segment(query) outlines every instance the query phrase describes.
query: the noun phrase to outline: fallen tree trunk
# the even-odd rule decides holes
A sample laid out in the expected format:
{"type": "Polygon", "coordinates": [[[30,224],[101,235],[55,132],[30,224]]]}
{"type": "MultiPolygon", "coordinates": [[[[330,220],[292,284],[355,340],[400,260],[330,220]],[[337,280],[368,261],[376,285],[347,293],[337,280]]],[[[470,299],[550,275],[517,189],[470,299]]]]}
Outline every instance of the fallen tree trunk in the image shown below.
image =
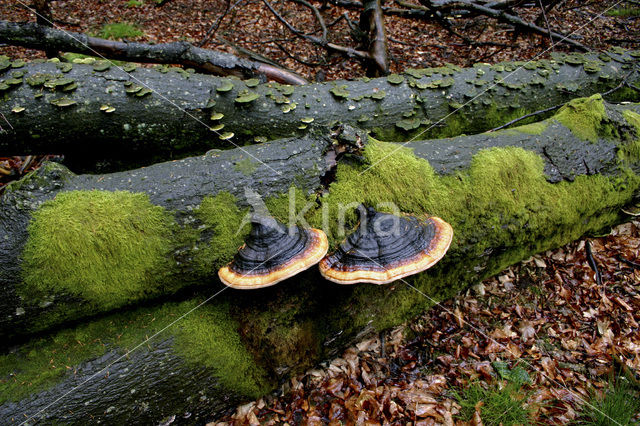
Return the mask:
{"type": "Polygon", "coordinates": [[[191,67],[203,73],[244,78],[250,78],[263,75],[268,79],[288,84],[307,84],[306,80],[293,72],[268,64],[237,57],[229,54],[196,47],[187,42],[151,44],[132,42],[122,42],[92,37],[83,34],[60,30],[34,23],[20,23],[0,20],[0,42],[39,50],[72,52],[94,56],[100,55],[107,58],[134,62],[182,65],[186,67],[191,67]]]}
{"type": "MultiPolygon", "coordinates": [[[[73,289],[75,300],[92,306],[92,314],[105,309],[106,301],[128,295],[128,303],[140,303],[145,294],[127,292],[148,275],[135,273],[139,262],[119,258],[118,241],[129,238],[120,228],[106,244],[93,247],[94,235],[103,235],[101,198],[119,197],[121,211],[108,220],[120,226],[123,219],[135,221],[140,239],[156,233],[175,250],[170,262],[149,264],[177,281],[197,274],[210,282],[203,292],[214,297],[192,313],[206,297],[118,313],[28,341],[0,357],[2,419],[43,419],[49,422],[78,421],[87,418],[109,422],[157,422],[169,416],[190,416],[197,421],[220,412],[240,399],[263,394],[280,380],[332,355],[362,336],[396,325],[467,286],[537,252],[559,246],[590,232],[599,232],[623,219],[622,207],[638,198],[640,186],[640,105],[609,106],[598,96],[571,102],[548,121],[494,133],[412,143],[413,151],[394,144],[370,141],[360,157],[346,156],[340,159],[327,191],[317,198],[318,178],[332,154],[321,155],[327,140],[263,144],[264,155],[281,150],[283,178],[265,181],[274,175],[263,165],[251,165],[251,157],[241,151],[215,152],[208,169],[216,178],[207,186],[192,176],[205,173],[188,160],[162,178],[147,169],[104,176],[77,176],[53,164],[8,187],[1,200],[0,231],[3,242],[1,276],[5,297],[23,292],[15,311],[31,302],[38,306],[21,325],[26,332],[33,323],[54,322],[66,311],[57,309],[57,296],[44,308],[40,299],[30,300],[25,288],[55,295],[68,294],[67,282],[86,283],[73,289]],[[251,292],[227,290],[217,295],[222,285],[213,279],[217,267],[230,259],[243,236],[234,235],[243,218],[242,187],[248,185],[264,196],[281,193],[291,182],[298,190],[266,200],[271,213],[285,222],[293,205],[293,217],[325,229],[334,248],[345,235],[338,224],[346,209],[347,229],[356,224],[353,210],[360,202],[380,208],[392,203],[405,213],[438,215],[453,225],[454,241],[446,257],[431,270],[387,286],[338,286],[323,280],[314,268],[272,288],[251,292]],[[119,279],[114,265],[124,260],[129,283],[102,299],[87,283],[119,279]],[[135,209],[135,218],[166,212],[177,221],[169,231],[155,228],[154,221],[137,222],[125,213],[135,209]],[[87,211],[97,217],[65,233],[63,228],[76,226],[69,218],[86,217],[87,211]],[[317,149],[316,162],[285,161],[292,155],[309,160],[304,151],[317,149]],[[131,206],[124,202],[136,195],[117,190],[143,192],[144,204],[131,206]],[[79,266],[85,258],[103,266],[90,271],[79,266]],[[60,268],[66,271],[65,280],[55,281],[60,268]],[[54,309],[53,318],[47,318],[45,308],[54,309]],[[63,238],[51,246],[49,238],[63,238]],[[77,257],[68,260],[67,248],[77,257]],[[147,205],[150,199],[160,212],[147,205]]],[[[5,316],[5,324],[18,322],[5,316]]]]}
{"type": "MultiPolygon", "coordinates": [[[[620,51],[597,55],[559,55],[556,60],[485,65],[466,69],[451,67],[409,71],[405,74],[369,80],[341,81],[292,87],[273,83],[256,85],[257,81],[244,81],[185,73],[182,69],[159,71],[124,67],[128,72],[101,62],[90,65],[50,63],[13,63],[0,66],[4,71],[0,111],[9,124],[0,121],[0,151],[5,155],[48,153],[66,154],[68,164],[79,170],[91,160],[97,163],[106,159],[117,165],[145,164],[202,152],[215,147],[228,148],[256,140],[305,135],[312,127],[323,127],[338,121],[372,131],[375,138],[392,141],[443,137],[482,132],[526,114],[582,96],[605,92],[625,82],[638,85],[639,76],[635,53],[620,51]]],[[[638,91],[624,87],[611,95],[612,99],[633,100],[639,97],[638,91]]]]}

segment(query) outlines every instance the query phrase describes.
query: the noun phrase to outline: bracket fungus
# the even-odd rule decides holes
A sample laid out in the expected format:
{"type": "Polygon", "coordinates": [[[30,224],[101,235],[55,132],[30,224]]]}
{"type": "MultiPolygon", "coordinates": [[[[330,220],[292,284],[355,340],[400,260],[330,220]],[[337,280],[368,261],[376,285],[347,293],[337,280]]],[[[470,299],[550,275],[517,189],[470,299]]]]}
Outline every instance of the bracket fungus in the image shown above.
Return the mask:
{"type": "Polygon", "coordinates": [[[219,270],[218,274],[222,282],[230,287],[238,289],[256,289],[273,285],[315,265],[325,256],[328,250],[328,242],[327,237],[323,231],[311,228],[306,229],[295,226],[288,228],[271,217],[259,215],[253,215],[252,220],[252,228],[249,236],[232,261],[219,270]]]}
{"type": "Polygon", "coordinates": [[[341,284],[369,283],[386,284],[407,276],[421,272],[431,267],[443,257],[448,249],[453,237],[452,227],[440,218],[430,217],[423,219],[407,215],[401,216],[378,212],[372,208],[365,208],[359,207],[360,223],[356,231],[343,241],[335,252],[323,258],[319,265],[320,272],[326,279],[341,284]]]}

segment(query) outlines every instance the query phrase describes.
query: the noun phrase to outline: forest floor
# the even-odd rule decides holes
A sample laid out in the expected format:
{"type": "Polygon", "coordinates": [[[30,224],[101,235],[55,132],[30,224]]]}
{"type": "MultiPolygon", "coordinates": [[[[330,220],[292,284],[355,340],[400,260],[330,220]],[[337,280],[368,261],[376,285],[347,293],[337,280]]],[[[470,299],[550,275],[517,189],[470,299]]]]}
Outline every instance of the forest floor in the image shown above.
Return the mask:
{"type": "MultiPolygon", "coordinates": [[[[406,324],[346,350],[343,356],[288,381],[277,394],[244,405],[219,421],[237,424],[356,424],[554,424],[580,421],[589,424],[622,424],[640,410],[637,392],[640,387],[636,373],[640,369],[640,222],[630,220],[604,237],[580,240],[558,250],[533,257],[439,305],[406,324]]],[[[50,2],[56,27],[102,37],[158,43],[182,40],[239,55],[262,55],[314,81],[361,77],[365,72],[358,60],[331,53],[294,37],[268,10],[262,0],[215,1],[205,0],[171,0],[157,8],[155,0],[71,0],[50,2]]],[[[445,19],[447,23],[390,16],[385,18],[392,72],[451,63],[465,67],[477,62],[547,58],[552,51],[568,51],[565,45],[551,47],[549,37],[522,32],[484,16],[445,19]]],[[[575,35],[577,40],[596,51],[613,47],[640,48],[640,11],[637,1],[567,1],[561,1],[545,16],[551,27],[575,35]]],[[[352,48],[359,46],[347,21],[358,21],[359,11],[327,4],[321,11],[328,29],[328,40],[352,48]]],[[[321,28],[309,9],[292,2],[272,2],[293,26],[310,33],[321,28]]],[[[0,157],[0,186],[37,167],[43,157],[0,157]]],[[[36,21],[25,0],[0,0],[0,17],[14,21],[36,21]]],[[[0,55],[33,59],[45,56],[40,51],[0,45],[0,55]]],[[[530,1],[515,9],[521,18],[533,22],[541,13],[536,1],[530,1]]],[[[392,4],[420,4],[414,0],[392,4]]]]}

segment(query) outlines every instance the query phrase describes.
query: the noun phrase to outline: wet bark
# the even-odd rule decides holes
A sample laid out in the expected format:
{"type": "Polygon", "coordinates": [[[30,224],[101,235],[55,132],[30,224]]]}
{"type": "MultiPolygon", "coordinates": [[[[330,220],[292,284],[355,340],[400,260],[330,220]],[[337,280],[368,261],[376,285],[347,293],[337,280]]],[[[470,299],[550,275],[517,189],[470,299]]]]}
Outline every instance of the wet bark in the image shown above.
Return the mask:
{"type": "MultiPolygon", "coordinates": [[[[527,113],[563,103],[573,98],[607,91],[624,81],[637,86],[639,76],[636,57],[622,50],[599,55],[559,55],[552,61],[509,63],[463,69],[449,67],[415,71],[378,79],[322,83],[293,87],[220,78],[170,69],[155,70],[112,67],[100,62],[92,65],[44,63],[31,63],[19,68],[4,68],[0,111],[11,125],[1,122],[0,151],[6,155],[47,154],[65,154],[67,163],[76,171],[96,171],[123,168],[202,153],[212,148],[228,148],[260,140],[304,135],[314,127],[321,128],[338,121],[372,131],[372,135],[382,140],[394,141],[443,137],[479,133],[527,113]]],[[[609,95],[609,99],[637,101],[639,91],[624,88],[609,95]]]]}

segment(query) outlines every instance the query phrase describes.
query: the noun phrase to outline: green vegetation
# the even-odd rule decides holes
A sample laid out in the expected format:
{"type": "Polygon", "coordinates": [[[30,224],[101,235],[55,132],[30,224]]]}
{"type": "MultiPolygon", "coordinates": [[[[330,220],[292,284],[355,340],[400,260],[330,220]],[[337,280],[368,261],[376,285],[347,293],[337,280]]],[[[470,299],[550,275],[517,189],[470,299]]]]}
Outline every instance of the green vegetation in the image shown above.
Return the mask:
{"type": "Polygon", "coordinates": [[[103,25],[101,29],[97,32],[96,36],[102,38],[115,40],[119,40],[124,38],[131,39],[140,37],[144,35],[143,31],[136,25],[131,23],[123,22],[116,22],[103,25]]]}
{"type": "Polygon", "coordinates": [[[605,15],[616,17],[635,17],[640,16],[640,8],[636,7],[631,7],[629,8],[615,8],[607,11],[605,15]]]}
{"type": "MultiPolygon", "coordinates": [[[[543,172],[544,162],[537,154],[515,147],[487,149],[475,155],[468,170],[447,176],[439,176],[426,161],[414,156],[411,150],[393,144],[371,140],[364,153],[364,163],[340,163],[328,193],[319,198],[320,208],[310,209],[305,216],[310,226],[323,228],[327,233],[331,247],[335,247],[357,224],[356,208],[361,202],[390,211],[379,203],[394,203],[402,212],[419,215],[436,215],[448,221],[454,228],[454,239],[449,255],[428,272],[406,279],[413,288],[405,285],[394,286],[393,291],[376,286],[357,286],[350,290],[335,289],[342,303],[326,300],[322,303],[322,323],[330,323],[333,329],[343,330],[345,335],[365,327],[381,330],[399,323],[463,288],[471,281],[490,276],[534,253],[563,245],[587,233],[596,233],[619,220],[618,208],[633,199],[634,192],[640,185],[640,179],[630,171],[624,169],[617,178],[599,175],[579,176],[572,182],[549,183],[543,172]],[[459,268],[459,247],[464,247],[465,268],[459,268]],[[340,206],[348,207],[344,215],[345,229],[340,229],[340,206]],[[486,257],[486,250],[494,251],[494,255],[486,257]],[[427,296],[416,298],[416,290],[427,296]],[[584,200],[599,200],[590,204],[584,200]]],[[[250,314],[258,335],[267,335],[275,320],[279,330],[291,329],[289,334],[273,338],[301,343],[309,339],[288,325],[293,322],[281,318],[278,310],[265,308],[265,314],[250,314]]],[[[288,363],[292,355],[273,352],[274,363],[288,363]]],[[[297,190],[295,204],[298,210],[314,198],[304,199],[297,190]]],[[[293,310],[313,311],[315,302],[311,300],[293,310]]],[[[594,127],[602,124],[599,119],[585,123],[594,127]]],[[[586,133],[601,134],[599,129],[586,129],[586,133]]],[[[287,205],[285,196],[278,205],[282,208],[287,205]]],[[[320,335],[312,340],[321,341],[328,337],[320,335]]],[[[600,102],[592,102],[598,110],[600,102]]]]}
{"type": "Polygon", "coordinates": [[[214,197],[206,196],[199,207],[195,212],[196,216],[204,225],[202,232],[210,237],[197,252],[194,261],[200,270],[206,275],[215,276],[217,270],[232,259],[238,249],[242,244],[244,239],[250,230],[249,222],[242,223],[249,209],[241,209],[237,206],[235,197],[229,193],[221,192],[214,197]]]}
{"type": "Polygon", "coordinates": [[[636,163],[640,162],[640,115],[632,111],[627,110],[623,111],[623,116],[629,124],[635,128],[635,139],[634,139],[623,144],[618,152],[619,158],[629,163],[636,163]]]}
{"type": "Polygon", "coordinates": [[[548,126],[548,120],[544,120],[542,121],[533,123],[525,125],[519,126],[516,131],[523,133],[534,135],[541,135],[548,126]]]}
{"type": "Polygon", "coordinates": [[[178,324],[175,347],[178,353],[182,354],[187,361],[196,367],[203,366],[211,368],[224,387],[242,395],[256,398],[265,394],[273,385],[267,382],[265,372],[255,364],[254,360],[244,346],[237,331],[238,326],[230,317],[228,306],[224,304],[220,306],[209,306],[191,314],[178,324]]]}
{"type": "Polygon", "coordinates": [[[28,227],[29,237],[23,253],[23,274],[24,286],[21,290],[23,298],[31,300],[50,294],[66,293],[100,305],[103,310],[124,305],[129,301],[139,299],[158,290],[160,276],[169,266],[173,220],[163,208],[152,205],[146,194],[124,192],[95,191],[73,191],[60,193],[52,200],[47,201],[35,212],[28,227]]]}
{"type": "Polygon", "coordinates": [[[531,380],[526,370],[519,364],[510,369],[506,362],[494,361],[492,365],[501,383],[485,384],[475,381],[465,388],[453,390],[453,395],[461,406],[461,410],[458,416],[461,420],[468,421],[472,419],[478,408],[482,419],[485,425],[512,425],[529,424],[532,413],[532,409],[526,401],[530,393],[525,389],[526,385],[531,384],[531,380]]]}
{"type": "Polygon", "coordinates": [[[468,387],[454,391],[454,396],[462,408],[458,416],[463,421],[471,421],[479,404],[480,415],[484,424],[488,426],[493,425],[522,425],[531,423],[531,409],[526,404],[527,392],[524,391],[521,383],[508,381],[502,388],[497,385],[485,387],[480,382],[472,382],[468,387]]]}
{"type": "Polygon", "coordinates": [[[572,131],[575,135],[581,139],[596,142],[599,136],[603,136],[607,127],[600,124],[607,119],[602,97],[598,93],[588,98],[581,98],[572,100],[563,106],[553,118],[561,123],[572,131]]]}
{"type": "Polygon", "coordinates": [[[252,160],[251,158],[246,157],[234,163],[234,168],[242,173],[247,176],[251,175],[257,168],[259,164],[258,162],[252,160]]]}
{"type": "Polygon", "coordinates": [[[34,339],[16,351],[0,356],[0,404],[10,400],[15,401],[59,383],[67,375],[72,374],[81,362],[96,358],[113,349],[123,354],[141,344],[140,350],[144,351],[152,348],[156,340],[160,341],[173,337],[175,352],[189,364],[209,367],[223,386],[229,390],[251,398],[264,394],[269,386],[264,372],[254,362],[243,346],[237,331],[237,325],[230,317],[227,304],[206,304],[182,319],[155,339],[147,342],[148,338],[168,326],[178,318],[198,306],[203,301],[197,299],[181,303],[168,303],[156,308],[143,308],[114,315],[58,332],[50,336],[34,339]]]}
{"type": "Polygon", "coordinates": [[[610,381],[608,388],[601,394],[597,394],[593,393],[591,398],[583,407],[583,412],[578,423],[583,425],[604,426],[624,426],[634,424],[638,424],[633,421],[635,416],[640,412],[640,398],[636,389],[634,389],[627,379],[623,377],[618,377],[610,381]]]}
{"type": "MultiPolygon", "coordinates": [[[[242,300],[233,305],[232,316],[240,322],[248,353],[236,338],[234,322],[225,323],[227,307],[215,307],[181,326],[185,336],[199,336],[190,344],[176,337],[176,348],[196,363],[206,363],[223,377],[220,383],[256,395],[263,390],[257,368],[247,353],[260,354],[260,365],[305,368],[324,350],[320,343],[329,340],[338,329],[346,340],[365,328],[379,330],[395,325],[466,286],[470,281],[489,276],[533,253],[556,247],[617,222],[619,207],[631,200],[640,183],[640,178],[624,169],[616,178],[599,175],[577,176],[574,182],[549,183],[543,173],[544,161],[533,152],[511,147],[482,150],[475,155],[468,170],[445,176],[438,175],[427,161],[416,157],[410,149],[372,140],[363,153],[365,162],[340,162],[329,191],[318,198],[297,189],[293,203],[299,212],[310,200],[315,203],[303,214],[311,226],[326,229],[334,248],[356,223],[355,209],[361,202],[390,211],[379,203],[394,203],[403,213],[437,215],[453,225],[454,241],[449,255],[428,272],[406,279],[409,284],[427,297],[417,297],[415,290],[405,285],[380,286],[330,287],[303,277],[264,291],[265,300],[248,297],[245,301],[251,309],[242,309],[242,300]],[[340,231],[340,205],[347,206],[345,229],[340,231]],[[225,346],[215,348],[221,358],[213,354],[214,341],[225,346]]],[[[176,244],[168,214],[140,194],[79,191],[60,194],[37,210],[29,230],[31,236],[25,255],[25,274],[33,274],[28,288],[39,291],[59,288],[93,294],[94,300],[104,300],[106,293],[85,288],[80,279],[89,275],[103,286],[110,285],[104,277],[116,278],[117,295],[140,292],[141,288],[123,288],[124,275],[118,275],[118,262],[134,262],[125,268],[144,274],[151,257],[163,258],[168,244],[176,244]],[[60,256],[52,242],[42,248],[30,240],[39,234],[77,250],[60,256]],[[50,274],[46,268],[70,274],[73,280],[55,278],[55,285],[42,285],[50,274]],[[98,265],[70,268],[89,251],[98,265]],[[92,237],[80,239],[71,229],[79,219],[82,232],[92,237]],[[122,212],[143,213],[139,224],[122,212]],[[127,242],[123,247],[109,239],[115,229],[119,239],[127,242]],[[138,240],[150,238],[151,243],[138,248],[138,240]]],[[[185,239],[200,237],[193,264],[200,276],[209,277],[237,251],[250,227],[242,227],[246,213],[227,192],[205,198],[195,213],[200,229],[184,231],[185,239]]],[[[285,222],[289,215],[289,196],[285,194],[265,200],[270,212],[285,222]]],[[[580,130],[587,135],[602,135],[601,120],[592,120],[584,123],[595,128],[580,130]]],[[[45,360],[51,353],[43,346],[32,354],[45,360]]],[[[95,353],[80,352],[68,365],[95,353]]],[[[154,288],[156,280],[148,278],[144,288],[154,288]]],[[[32,382],[34,373],[19,380],[32,382]]],[[[510,383],[518,380],[503,375],[510,383]]],[[[61,340],[70,344],[73,336],[61,340]]],[[[628,154],[637,160],[638,153],[628,154]]]]}

